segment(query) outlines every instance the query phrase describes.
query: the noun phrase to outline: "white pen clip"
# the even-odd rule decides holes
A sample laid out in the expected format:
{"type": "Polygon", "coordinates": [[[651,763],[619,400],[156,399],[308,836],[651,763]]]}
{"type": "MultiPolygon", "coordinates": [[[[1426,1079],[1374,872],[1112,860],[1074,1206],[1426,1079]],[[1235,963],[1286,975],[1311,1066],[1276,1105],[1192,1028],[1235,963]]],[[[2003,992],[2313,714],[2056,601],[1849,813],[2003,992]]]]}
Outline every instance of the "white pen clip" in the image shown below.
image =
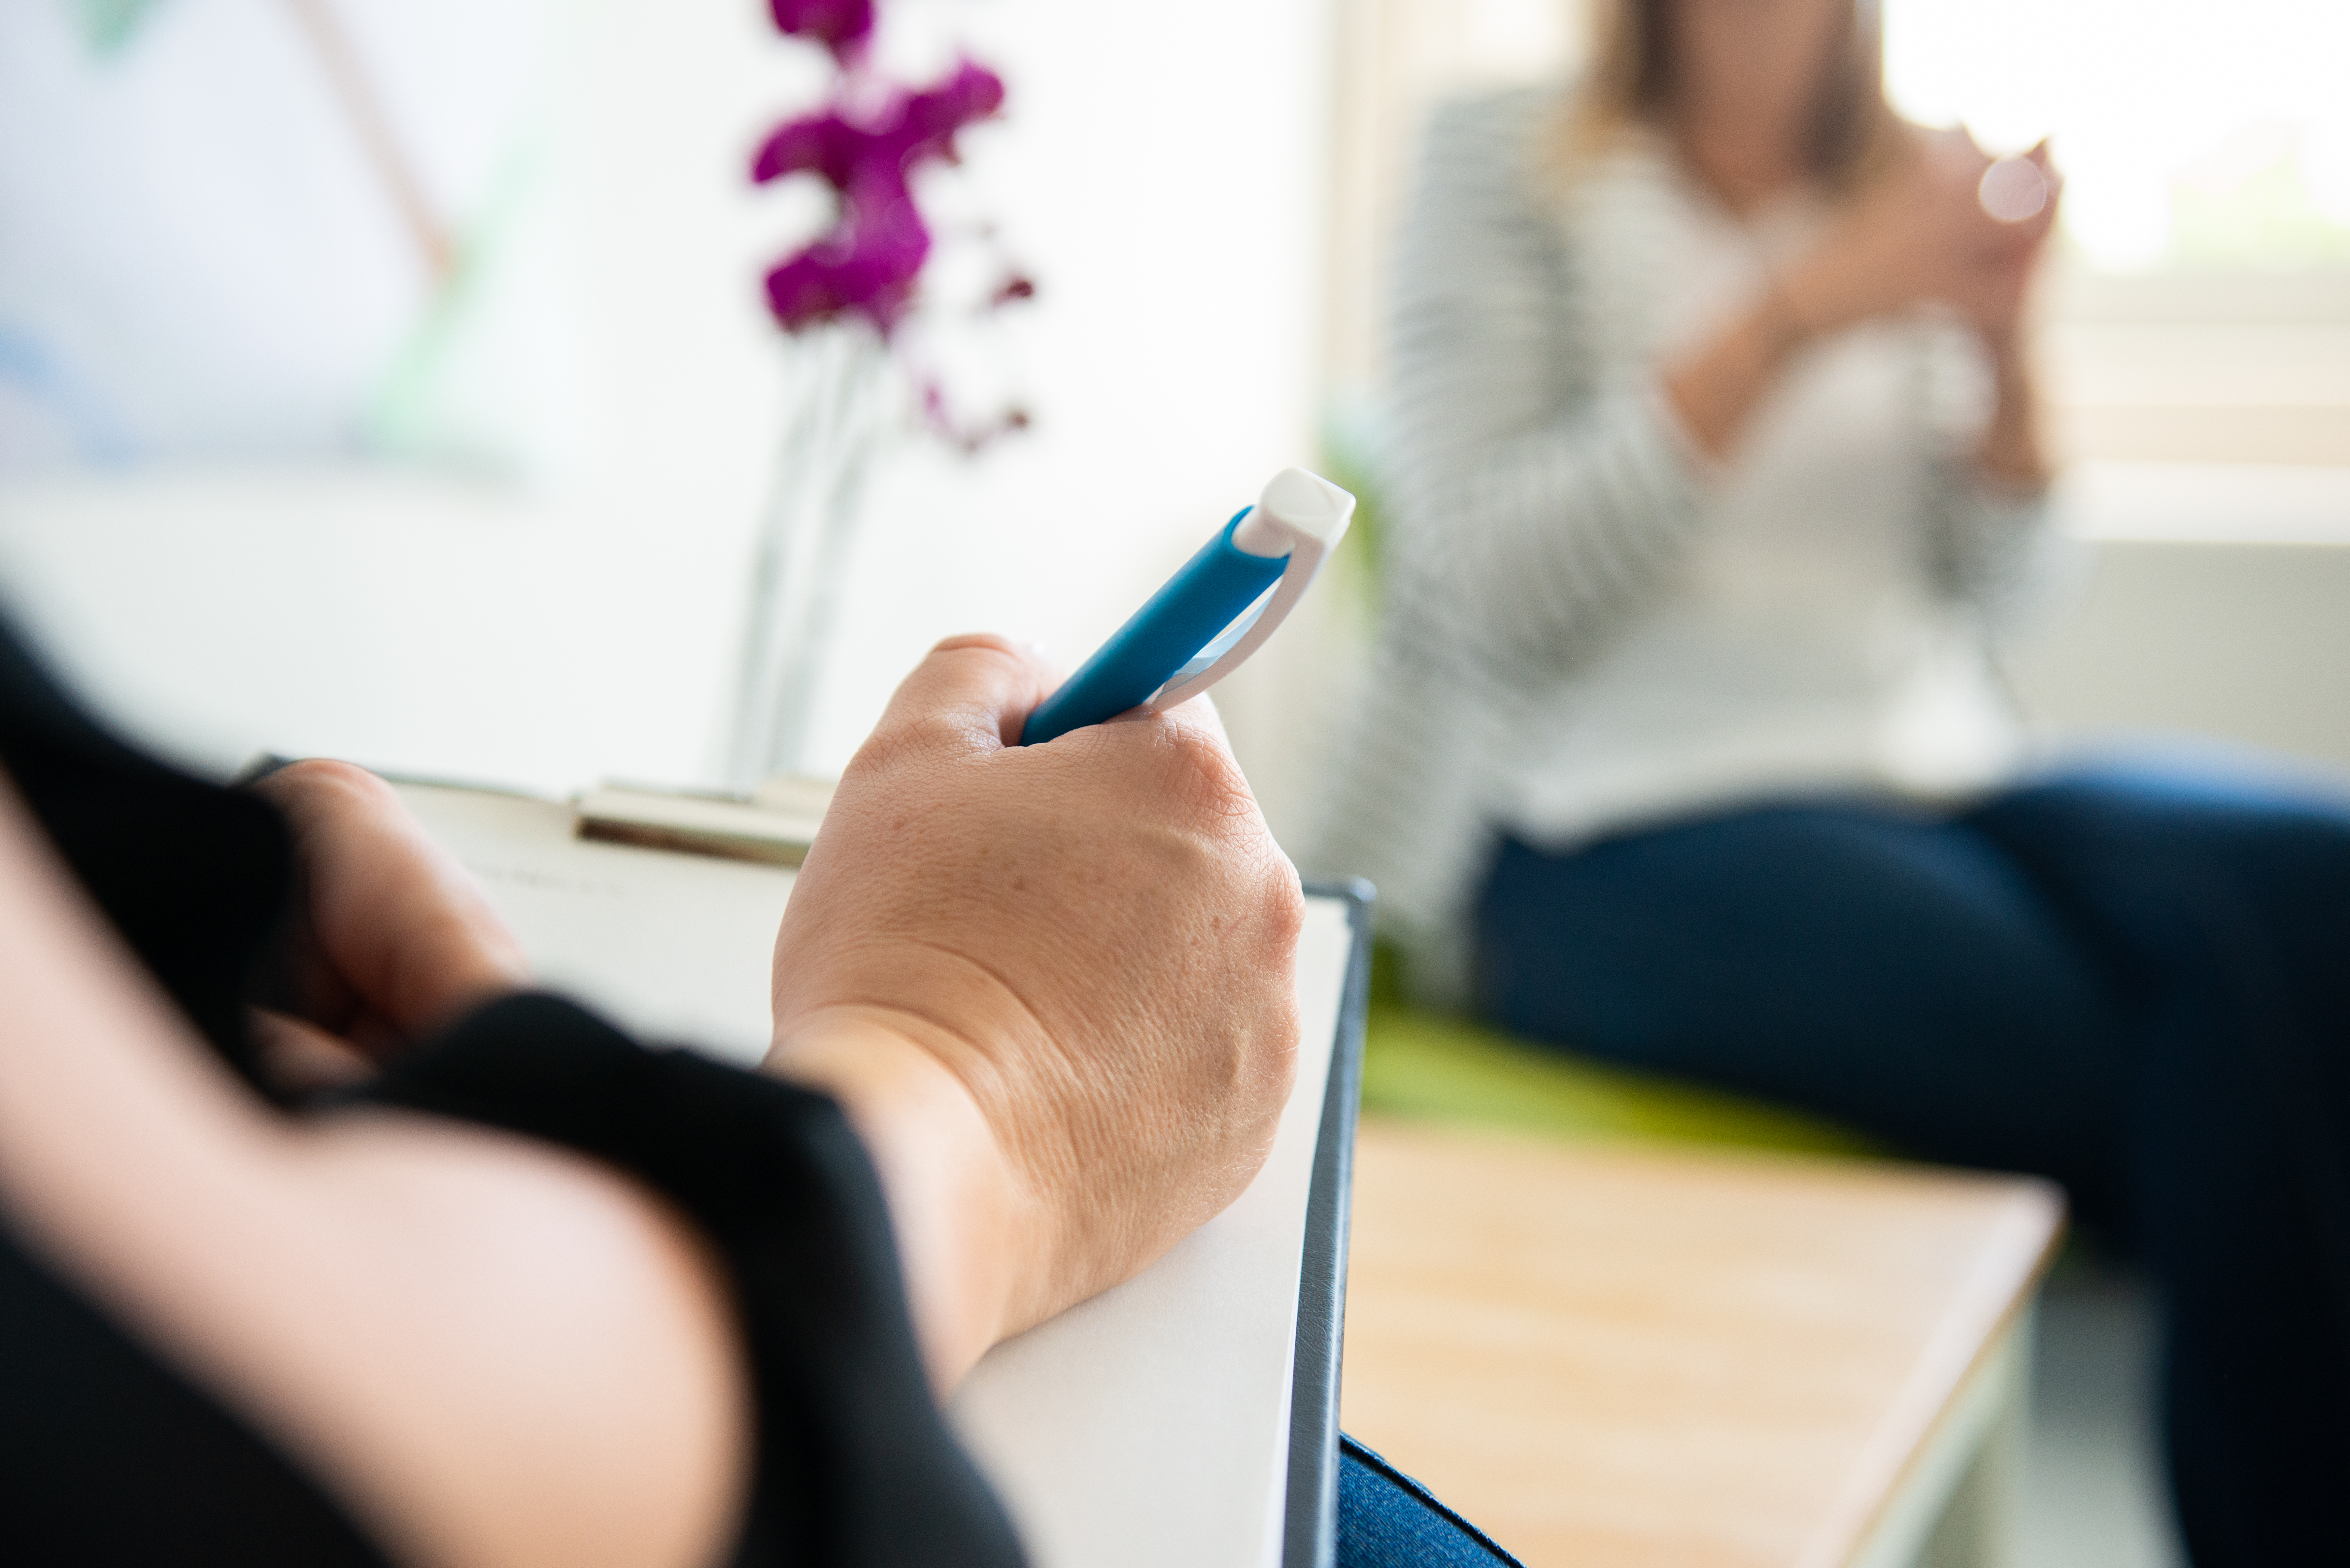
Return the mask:
{"type": "Polygon", "coordinates": [[[1266,484],[1257,503],[1232,531],[1232,545],[1251,556],[1289,558],[1282,576],[1208,645],[1172,675],[1145,706],[1160,712],[1207,690],[1249,658],[1291,612],[1346,533],[1357,503],[1349,492],[1302,468],[1283,469],[1266,484]]]}

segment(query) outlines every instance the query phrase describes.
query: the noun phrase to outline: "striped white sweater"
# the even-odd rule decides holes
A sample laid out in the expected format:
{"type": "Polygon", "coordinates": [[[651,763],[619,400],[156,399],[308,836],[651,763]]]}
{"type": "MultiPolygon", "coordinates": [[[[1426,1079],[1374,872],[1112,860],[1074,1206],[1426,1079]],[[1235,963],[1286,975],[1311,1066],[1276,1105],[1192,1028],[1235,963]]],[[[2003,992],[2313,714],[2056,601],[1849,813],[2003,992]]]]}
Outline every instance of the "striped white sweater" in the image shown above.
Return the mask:
{"type": "Polygon", "coordinates": [[[1464,976],[1463,909],[1499,832],[1552,844],[1763,796],[1854,789],[1947,796],[1988,784],[2013,764],[2020,737],[1991,680],[1981,628],[2028,576],[2043,508],[1987,489],[1970,458],[1988,408],[1980,348],[1958,327],[1922,317],[1868,326],[1807,350],[1779,381],[1726,463],[1712,464],[1685,437],[1658,383],[1659,363],[1743,307],[1825,219],[1819,202],[1795,198],[1742,223],[1694,188],[1654,140],[1634,134],[1568,171],[1545,151],[1562,106],[1556,91],[1520,92],[1450,106],[1436,115],[1397,258],[1384,493],[1386,611],[1367,700],[1352,733],[1316,869],[1368,876],[1380,887],[1383,927],[1410,946],[1413,986],[1433,1001],[1458,997],[1464,976]]]}

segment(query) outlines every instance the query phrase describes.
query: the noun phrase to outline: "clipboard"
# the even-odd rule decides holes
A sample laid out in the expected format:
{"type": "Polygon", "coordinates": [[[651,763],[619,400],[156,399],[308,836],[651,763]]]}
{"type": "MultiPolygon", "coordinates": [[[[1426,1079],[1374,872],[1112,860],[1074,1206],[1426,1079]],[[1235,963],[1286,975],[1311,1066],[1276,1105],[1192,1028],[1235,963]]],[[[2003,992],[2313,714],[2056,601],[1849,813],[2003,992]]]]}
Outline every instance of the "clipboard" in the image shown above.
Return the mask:
{"type": "MultiPolygon", "coordinates": [[[[1368,981],[1371,889],[1357,883],[1310,885],[1300,950],[1300,1073],[1271,1158],[1239,1200],[1136,1278],[993,1349],[949,1401],[948,1417],[1009,1508],[1036,1568],[1191,1568],[1200,1563],[1326,1568],[1335,1560],[1339,1386],[1352,1156],[1368,981]]],[[[477,877],[549,988],[575,994],[648,1039],[683,1043],[745,1065],[764,1054],[771,945],[795,872],[772,857],[713,854],[583,835],[582,813],[571,803],[444,784],[394,781],[409,807],[477,877]]]]}

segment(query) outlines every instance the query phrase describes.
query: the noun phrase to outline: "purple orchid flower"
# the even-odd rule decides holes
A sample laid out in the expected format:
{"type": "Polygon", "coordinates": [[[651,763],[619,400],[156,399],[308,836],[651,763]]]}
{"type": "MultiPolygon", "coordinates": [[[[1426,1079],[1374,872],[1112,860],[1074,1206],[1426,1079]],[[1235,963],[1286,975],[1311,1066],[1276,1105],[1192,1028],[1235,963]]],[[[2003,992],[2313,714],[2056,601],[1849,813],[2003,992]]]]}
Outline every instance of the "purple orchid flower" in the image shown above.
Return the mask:
{"type": "Polygon", "coordinates": [[[847,66],[870,37],[875,21],[874,0],[770,0],[771,14],[777,28],[786,35],[806,37],[827,47],[841,65],[847,66]]]}
{"type": "Polygon", "coordinates": [[[1004,99],[1003,84],[993,73],[967,60],[940,84],[920,92],[897,90],[855,119],[840,106],[787,122],[773,132],[754,156],[752,178],[761,183],[805,171],[830,184],[838,197],[838,216],[832,230],[773,269],[765,278],[771,310],[787,331],[850,314],[864,316],[886,337],[905,311],[932,241],[909,187],[913,170],[925,161],[954,161],[957,135],[965,126],[997,113],[1004,99]]]}
{"type": "MultiPolygon", "coordinates": [[[[936,375],[911,362],[918,354],[896,330],[915,302],[917,286],[932,247],[932,236],[914,198],[910,182],[925,161],[958,162],[957,139],[963,128],[1000,112],[1006,92],[997,75],[967,59],[936,84],[920,91],[877,79],[868,68],[868,46],[878,21],[877,0],[769,0],[778,28],[829,48],[839,72],[831,99],[821,110],[781,124],[756,149],[750,173],[761,184],[802,172],[825,182],[837,199],[835,221],[825,234],[776,265],[764,278],[771,313],[785,330],[795,334],[824,323],[861,317],[895,350],[919,385],[924,421],[944,439],[972,452],[1028,423],[1026,411],[1013,404],[993,419],[973,423],[951,415],[936,375]]],[[[983,309],[993,311],[1035,296],[1035,283],[1009,264],[983,309]]]]}

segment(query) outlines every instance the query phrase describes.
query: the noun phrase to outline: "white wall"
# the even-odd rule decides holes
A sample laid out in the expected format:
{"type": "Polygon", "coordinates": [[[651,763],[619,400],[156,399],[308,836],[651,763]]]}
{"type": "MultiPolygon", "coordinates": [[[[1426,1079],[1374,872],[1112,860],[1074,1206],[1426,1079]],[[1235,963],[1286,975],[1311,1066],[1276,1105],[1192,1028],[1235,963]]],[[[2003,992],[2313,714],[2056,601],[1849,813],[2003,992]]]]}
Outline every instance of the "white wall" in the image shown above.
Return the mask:
{"type": "MultiPolygon", "coordinates": [[[[586,8],[561,72],[565,210],[579,251],[580,456],[556,483],[528,490],[427,474],[320,470],[157,471],[0,489],[0,590],[96,698],[146,738],[216,771],[259,749],[351,755],[384,766],[560,791],[607,774],[687,782],[712,771],[744,561],[779,432],[788,350],[760,308],[758,274],[807,223],[808,206],[743,183],[746,151],[774,117],[804,104],[816,76],[802,47],[774,36],[758,0],[613,0],[586,8]]],[[[1012,118],[971,137],[956,206],[984,208],[1041,285],[1041,298],[1002,333],[1037,425],[974,462],[908,440],[885,457],[852,578],[852,615],[825,687],[817,758],[837,766],[927,643],[959,629],[996,628],[1079,657],[1278,466],[1309,458],[1316,372],[1327,19],[1320,0],[1212,0],[1180,7],[1012,0],[982,6],[903,0],[884,9],[910,61],[942,61],[959,41],[1007,76],[1012,118]]]]}
{"type": "Polygon", "coordinates": [[[2201,736],[2266,751],[2350,778],[2350,469],[2147,463],[2082,465],[2059,490],[2060,516],[2093,552],[2088,575],[2075,601],[2016,649],[2011,670],[2026,709],[2061,744],[2099,745],[2158,737],[2201,736]]]}

